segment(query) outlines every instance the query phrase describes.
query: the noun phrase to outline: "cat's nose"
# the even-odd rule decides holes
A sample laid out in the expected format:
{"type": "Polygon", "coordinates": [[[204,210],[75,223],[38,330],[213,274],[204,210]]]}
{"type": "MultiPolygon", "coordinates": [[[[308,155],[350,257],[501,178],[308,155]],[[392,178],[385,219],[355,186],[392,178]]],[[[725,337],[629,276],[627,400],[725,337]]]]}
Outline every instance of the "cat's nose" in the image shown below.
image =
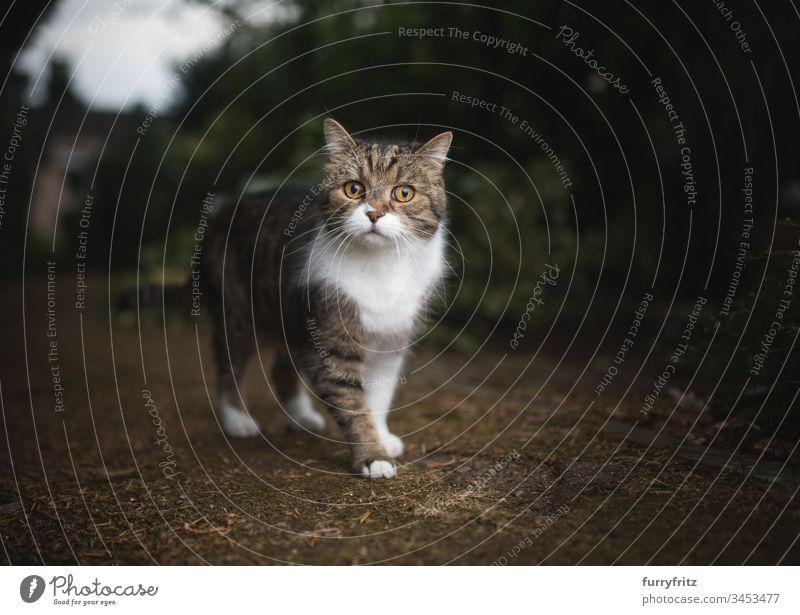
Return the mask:
{"type": "Polygon", "coordinates": [[[374,210],[367,211],[366,214],[372,224],[375,224],[379,219],[385,215],[384,212],[372,209],[374,210]]]}

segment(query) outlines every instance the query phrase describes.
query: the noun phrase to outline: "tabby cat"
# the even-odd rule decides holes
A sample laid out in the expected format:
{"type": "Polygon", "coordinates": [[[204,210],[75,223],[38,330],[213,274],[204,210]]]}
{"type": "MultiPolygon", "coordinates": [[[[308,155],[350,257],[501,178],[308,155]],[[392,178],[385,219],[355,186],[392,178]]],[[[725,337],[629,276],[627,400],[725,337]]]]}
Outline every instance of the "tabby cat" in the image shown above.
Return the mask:
{"type": "Polygon", "coordinates": [[[247,363],[260,343],[276,348],[271,380],[280,403],[295,428],[321,433],[326,423],[314,404],[325,406],[341,429],[350,448],[352,472],[368,478],[391,478],[397,474],[393,460],[403,454],[403,441],[388,430],[387,419],[409,342],[436,285],[440,282],[445,262],[445,191],[442,174],[453,133],[445,131],[421,146],[363,141],[353,137],[334,119],[325,119],[326,158],[322,181],[316,185],[295,185],[245,197],[223,209],[206,233],[201,276],[214,323],[214,344],[218,383],[218,411],[222,426],[228,435],[242,437],[258,435],[260,427],[247,410],[240,386],[247,363]]]}

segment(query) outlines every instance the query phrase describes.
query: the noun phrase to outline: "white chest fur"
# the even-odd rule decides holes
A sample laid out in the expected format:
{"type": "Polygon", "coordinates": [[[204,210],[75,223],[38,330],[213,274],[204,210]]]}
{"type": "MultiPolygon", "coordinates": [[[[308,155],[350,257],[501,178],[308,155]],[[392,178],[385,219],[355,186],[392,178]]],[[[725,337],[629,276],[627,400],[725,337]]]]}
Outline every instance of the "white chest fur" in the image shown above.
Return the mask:
{"type": "Polygon", "coordinates": [[[351,246],[342,251],[339,244],[320,248],[315,246],[310,255],[308,275],[311,281],[321,282],[353,302],[357,307],[362,326],[368,331],[380,335],[391,335],[410,331],[423,305],[424,299],[430,288],[438,282],[444,265],[444,230],[440,227],[430,241],[414,242],[413,248],[401,241],[396,245],[360,247],[351,246]]]}

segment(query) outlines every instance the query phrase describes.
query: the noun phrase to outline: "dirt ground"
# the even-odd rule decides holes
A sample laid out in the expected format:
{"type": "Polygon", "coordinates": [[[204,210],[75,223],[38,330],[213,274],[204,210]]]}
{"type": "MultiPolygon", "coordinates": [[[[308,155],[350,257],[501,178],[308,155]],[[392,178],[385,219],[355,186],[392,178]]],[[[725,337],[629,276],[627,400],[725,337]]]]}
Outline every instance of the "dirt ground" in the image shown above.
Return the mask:
{"type": "MultiPolygon", "coordinates": [[[[19,287],[6,292],[0,389],[4,437],[0,450],[0,531],[3,560],[15,564],[378,564],[678,564],[800,564],[799,474],[791,459],[765,459],[727,443],[688,442],[675,430],[637,424],[587,401],[603,370],[571,359],[557,366],[554,358],[483,350],[475,356],[451,350],[417,352],[396,395],[400,407],[389,420],[394,432],[404,436],[407,448],[396,480],[368,481],[347,476],[347,455],[331,425],[325,438],[290,432],[259,365],[252,365],[246,388],[251,410],[265,430],[261,438],[233,441],[223,435],[212,411],[213,374],[206,322],[177,321],[164,331],[152,318],[138,330],[135,321],[105,316],[105,299],[76,311],[72,287],[59,284],[55,299],[56,335],[50,338],[43,282],[29,283],[24,328],[19,287]],[[56,384],[63,386],[63,409],[57,410],[56,384]]],[[[96,280],[89,296],[103,297],[105,281],[96,280]]],[[[633,390],[624,403],[641,404],[641,396],[633,390]]]]}

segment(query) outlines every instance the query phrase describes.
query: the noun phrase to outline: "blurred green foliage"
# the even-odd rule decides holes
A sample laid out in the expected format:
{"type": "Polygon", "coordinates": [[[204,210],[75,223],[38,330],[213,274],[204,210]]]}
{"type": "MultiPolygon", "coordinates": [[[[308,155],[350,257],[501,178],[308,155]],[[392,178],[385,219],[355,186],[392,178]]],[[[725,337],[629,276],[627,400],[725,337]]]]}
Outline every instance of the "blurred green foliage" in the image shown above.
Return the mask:
{"type": "MultiPolygon", "coordinates": [[[[699,338],[703,343],[694,346],[690,362],[701,370],[699,380],[707,388],[713,385],[714,395],[709,400],[711,414],[718,420],[727,422],[728,426],[751,430],[752,434],[772,433],[779,429],[787,433],[800,434],[800,407],[797,397],[800,380],[800,351],[796,344],[800,326],[800,297],[796,281],[787,286],[790,280],[797,280],[797,250],[776,250],[769,254],[758,254],[747,259],[746,268],[757,269],[766,267],[763,280],[758,280],[757,289],[746,292],[735,301],[728,316],[706,315],[699,338]]],[[[795,228],[794,224],[784,221],[781,226],[795,228]]]]}
{"type": "MultiPolygon", "coordinates": [[[[761,204],[778,202],[774,166],[783,178],[796,176],[797,121],[776,127],[769,122],[797,114],[790,83],[780,71],[754,68],[779,66],[780,53],[768,43],[775,32],[787,57],[796,51],[797,39],[789,30],[791,8],[772,6],[768,25],[756,6],[737,6],[737,17],[759,49],[745,57],[722,16],[703,3],[684,7],[640,6],[614,0],[602,4],[512,0],[498,7],[432,2],[375,4],[354,0],[296,0],[279,5],[270,21],[246,19],[262,2],[212,4],[232,33],[173,72],[180,83],[170,107],[163,108],[144,135],[135,132],[149,111],[144,107],[127,110],[97,164],[91,257],[97,269],[128,270],[138,266],[146,275],[159,276],[165,265],[171,278],[185,271],[202,201],[209,190],[221,197],[285,181],[315,181],[321,161],[321,119],[332,114],[355,134],[422,141],[446,127],[456,133],[447,173],[453,273],[447,292],[454,301],[447,318],[455,325],[471,320],[470,333],[490,331],[499,320],[514,327],[546,262],[559,265],[564,274],[541,312],[550,317],[561,308],[561,298],[569,291],[568,311],[582,316],[589,306],[610,313],[619,294],[636,297],[651,284],[684,297],[694,296],[711,269],[711,289],[722,289],[728,279],[740,221],[740,176],[745,163],[739,121],[746,137],[748,160],[758,162],[756,177],[761,204]],[[686,129],[700,189],[699,205],[689,212],[680,174],[680,149],[650,80],[660,75],[686,129]],[[562,24],[581,34],[577,45],[591,50],[630,87],[630,95],[611,88],[555,36],[562,24]],[[520,126],[523,121],[541,134],[568,171],[572,184],[568,191],[542,149],[520,126]],[[521,44],[525,55],[482,44],[475,32],[521,44]],[[444,28],[448,35],[416,38],[399,35],[399,28],[444,28]],[[494,112],[453,100],[454,91],[496,105],[494,112]],[[520,119],[515,123],[498,111],[503,106],[520,119]],[[449,27],[469,33],[467,38],[451,36],[449,27]]],[[[57,248],[69,255],[76,222],[67,211],[65,240],[57,248]]],[[[14,236],[1,248],[18,254],[22,240],[14,236]]]]}

